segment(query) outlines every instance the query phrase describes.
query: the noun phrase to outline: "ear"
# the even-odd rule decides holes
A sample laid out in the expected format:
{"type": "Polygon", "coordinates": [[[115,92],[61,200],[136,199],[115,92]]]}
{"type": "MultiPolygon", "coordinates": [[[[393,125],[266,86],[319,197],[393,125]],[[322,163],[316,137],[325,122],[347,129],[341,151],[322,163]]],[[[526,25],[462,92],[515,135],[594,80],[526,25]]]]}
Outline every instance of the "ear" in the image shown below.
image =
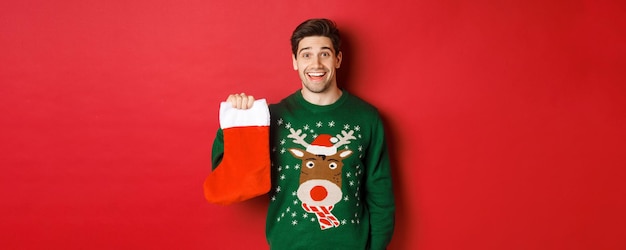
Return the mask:
{"type": "Polygon", "coordinates": [[[288,149],[291,154],[295,157],[299,159],[301,159],[304,155],[305,154],[304,151],[301,150],[296,148],[290,148],[292,149],[288,149]]]}
{"type": "Polygon", "coordinates": [[[294,70],[298,70],[297,60],[295,55],[292,55],[292,59],[293,67],[294,70]]]}
{"type": "Polygon", "coordinates": [[[340,51],[337,55],[337,61],[336,68],[340,68],[340,67],[342,60],[342,52],[340,51]]]}
{"type": "Polygon", "coordinates": [[[354,152],[350,150],[341,150],[343,151],[339,151],[339,155],[341,159],[344,159],[351,155],[354,152]]]}

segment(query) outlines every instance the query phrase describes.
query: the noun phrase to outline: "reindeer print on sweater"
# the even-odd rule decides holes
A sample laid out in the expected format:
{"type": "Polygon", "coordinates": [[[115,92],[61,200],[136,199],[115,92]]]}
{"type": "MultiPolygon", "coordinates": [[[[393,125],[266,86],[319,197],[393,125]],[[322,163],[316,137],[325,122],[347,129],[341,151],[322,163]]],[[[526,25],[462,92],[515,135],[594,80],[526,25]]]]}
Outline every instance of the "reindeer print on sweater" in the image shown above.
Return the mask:
{"type": "MultiPolygon", "coordinates": [[[[275,166],[277,183],[271,201],[276,201],[279,196],[283,199],[289,199],[289,206],[285,206],[283,211],[276,218],[277,222],[287,222],[296,227],[304,223],[317,223],[321,231],[351,223],[360,223],[358,214],[348,214],[334,215],[333,210],[343,202],[345,206],[360,206],[359,188],[363,171],[360,165],[352,166],[344,169],[344,161],[352,157],[361,157],[362,146],[358,144],[360,126],[352,124],[343,124],[339,125],[333,120],[318,120],[308,124],[297,126],[287,120],[280,118],[275,121],[276,128],[282,137],[279,142],[271,149],[278,152],[282,158],[291,156],[291,164],[275,166]],[[344,189],[344,185],[348,187],[344,189]]],[[[350,211],[358,211],[361,209],[350,209],[350,211]]]]}
{"type": "Polygon", "coordinates": [[[375,107],[345,91],[337,101],[330,105],[320,106],[307,102],[302,95],[302,91],[298,90],[278,103],[269,105],[271,119],[270,128],[271,188],[268,195],[269,201],[266,220],[266,237],[271,249],[281,250],[302,249],[384,249],[388,242],[393,231],[394,219],[394,197],[392,188],[390,166],[382,120],[375,107]]]}

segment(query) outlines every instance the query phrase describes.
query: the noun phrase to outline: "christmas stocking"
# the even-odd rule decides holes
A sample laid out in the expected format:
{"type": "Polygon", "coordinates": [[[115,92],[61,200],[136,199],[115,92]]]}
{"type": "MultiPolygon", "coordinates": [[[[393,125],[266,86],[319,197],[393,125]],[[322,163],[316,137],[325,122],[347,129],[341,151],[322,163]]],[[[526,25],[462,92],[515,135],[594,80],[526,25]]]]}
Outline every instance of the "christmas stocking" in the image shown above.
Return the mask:
{"type": "Polygon", "coordinates": [[[222,161],[204,181],[204,191],[205,197],[209,202],[224,205],[249,199],[267,193],[270,188],[269,125],[270,120],[268,107],[265,99],[255,100],[252,108],[245,110],[233,108],[229,102],[222,102],[220,106],[220,125],[223,131],[224,149],[222,161]]]}

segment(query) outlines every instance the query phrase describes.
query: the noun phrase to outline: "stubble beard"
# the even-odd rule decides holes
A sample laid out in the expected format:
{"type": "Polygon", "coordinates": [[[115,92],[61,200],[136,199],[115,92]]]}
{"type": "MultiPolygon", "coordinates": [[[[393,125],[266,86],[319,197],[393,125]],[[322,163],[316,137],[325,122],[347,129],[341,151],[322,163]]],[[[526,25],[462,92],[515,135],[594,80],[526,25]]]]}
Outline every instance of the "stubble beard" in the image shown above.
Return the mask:
{"type": "Polygon", "coordinates": [[[323,93],[329,90],[330,86],[330,83],[328,82],[320,83],[320,85],[319,86],[309,83],[305,82],[303,82],[304,87],[310,92],[318,94],[321,93],[323,93]]]}
{"type": "MultiPolygon", "coordinates": [[[[302,83],[303,85],[309,92],[318,94],[327,92],[331,87],[332,83],[332,79],[331,78],[327,78],[323,81],[315,83],[310,82],[307,75],[303,73],[302,78],[302,83]]],[[[326,72],[331,72],[327,70],[326,72]]]]}

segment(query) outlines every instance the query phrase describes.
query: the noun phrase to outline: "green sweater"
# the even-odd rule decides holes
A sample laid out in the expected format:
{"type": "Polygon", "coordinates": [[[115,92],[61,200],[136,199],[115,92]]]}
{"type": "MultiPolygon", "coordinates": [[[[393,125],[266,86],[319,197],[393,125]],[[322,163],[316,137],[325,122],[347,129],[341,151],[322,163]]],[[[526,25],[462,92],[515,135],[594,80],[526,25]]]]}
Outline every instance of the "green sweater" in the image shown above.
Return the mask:
{"type": "MultiPolygon", "coordinates": [[[[393,233],[395,209],[389,160],[384,134],[384,127],[377,110],[369,104],[344,90],[340,99],[333,104],[325,106],[318,106],[305,101],[299,90],[278,103],[269,106],[271,119],[270,134],[272,169],[272,188],[269,194],[270,202],[267,215],[266,228],[266,238],[272,250],[331,249],[336,250],[385,249],[390,241],[393,233]]],[[[221,143],[216,143],[213,148],[214,166],[219,162],[221,143]]]]}

